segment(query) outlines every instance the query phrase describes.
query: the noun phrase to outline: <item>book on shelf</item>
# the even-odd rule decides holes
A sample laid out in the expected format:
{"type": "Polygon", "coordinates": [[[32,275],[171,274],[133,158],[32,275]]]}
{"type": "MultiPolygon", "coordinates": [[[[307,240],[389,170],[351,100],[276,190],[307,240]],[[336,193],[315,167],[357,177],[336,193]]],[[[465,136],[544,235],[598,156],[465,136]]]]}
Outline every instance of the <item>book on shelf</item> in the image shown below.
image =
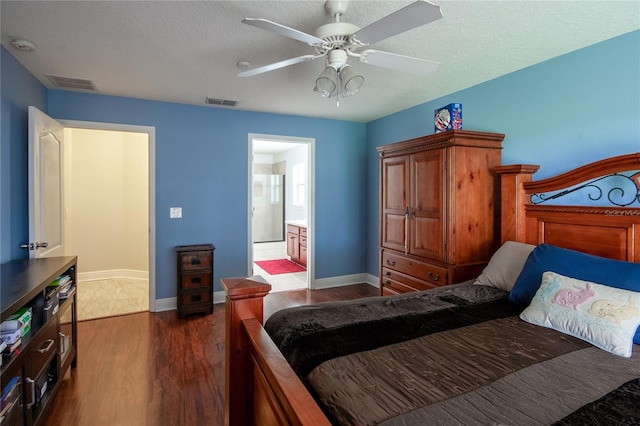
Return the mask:
{"type": "Polygon", "coordinates": [[[21,338],[18,338],[15,342],[9,345],[4,349],[2,353],[3,355],[8,357],[18,350],[22,343],[21,338]]]}
{"type": "Polygon", "coordinates": [[[56,286],[60,287],[63,286],[68,283],[71,282],[71,276],[67,275],[63,275],[58,277],[48,286],[54,287],[52,286],[56,286]]]}
{"type": "Polygon", "coordinates": [[[19,401],[20,397],[20,377],[14,376],[4,387],[0,401],[0,416],[5,416],[10,409],[19,401]]]}
{"type": "Polygon", "coordinates": [[[68,285],[59,289],[59,297],[62,301],[66,299],[74,293],[75,289],[75,285],[68,285]]]}

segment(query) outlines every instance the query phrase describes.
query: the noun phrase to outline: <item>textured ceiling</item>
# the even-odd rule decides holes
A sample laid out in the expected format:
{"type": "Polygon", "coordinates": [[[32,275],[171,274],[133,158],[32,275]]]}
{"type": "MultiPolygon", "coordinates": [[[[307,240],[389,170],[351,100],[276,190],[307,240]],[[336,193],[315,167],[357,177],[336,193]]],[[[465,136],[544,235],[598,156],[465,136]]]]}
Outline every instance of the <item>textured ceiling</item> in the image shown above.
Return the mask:
{"type": "MultiPolygon", "coordinates": [[[[295,65],[248,78],[237,78],[239,60],[248,60],[255,67],[314,52],[304,43],[240,23],[243,17],[264,18],[313,35],[318,26],[332,21],[320,1],[13,1],[1,0],[0,5],[2,43],[45,87],[54,87],[45,74],[92,80],[100,94],[202,105],[207,97],[239,101],[235,109],[279,113],[367,122],[587,46],[640,28],[640,1],[433,1],[441,7],[444,18],[372,45],[375,49],[441,62],[437,74],[422,76],[384,69],[350,60],[350,64],[366,78],[361,91],[337,105],[335,99],[325,99],[312,91],[316,77],[325,66],[322,59],[295,65]],[[12,38],[24,38],[36,44],[35,52],[21,52],[10,47],[12,38]]],[[[411,3],[411,1],[352,1],[342,20],[363,27],[411,3]]]]}

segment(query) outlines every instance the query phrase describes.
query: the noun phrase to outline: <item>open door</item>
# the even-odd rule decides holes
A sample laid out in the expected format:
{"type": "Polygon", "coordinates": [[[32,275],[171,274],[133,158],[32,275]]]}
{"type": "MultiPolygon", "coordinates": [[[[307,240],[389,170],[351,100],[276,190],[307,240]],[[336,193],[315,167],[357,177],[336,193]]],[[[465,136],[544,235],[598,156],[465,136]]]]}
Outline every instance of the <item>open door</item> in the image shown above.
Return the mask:
{"type": "Polygon", "coordinates": [[[29,243],[22,246],[29,249],[29,257],[34,258],[58,256],[64,255],[64,213],[63,174],[63,155],[64,127],[59,123],[31,105],[28,110],[29,116],[28,162],[29,182],[29,243]]]}

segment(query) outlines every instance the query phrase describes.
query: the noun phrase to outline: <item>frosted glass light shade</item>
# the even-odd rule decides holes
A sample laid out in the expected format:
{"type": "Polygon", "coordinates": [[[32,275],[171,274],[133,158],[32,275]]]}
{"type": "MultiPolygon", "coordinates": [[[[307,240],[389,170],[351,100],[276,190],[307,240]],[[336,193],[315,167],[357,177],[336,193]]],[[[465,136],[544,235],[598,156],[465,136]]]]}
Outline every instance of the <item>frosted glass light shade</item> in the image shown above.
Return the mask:
{"type": "Polygon", "coordinates": [[[348,65],[344,65],[340,72],[340,78],[342,82],[343,88],[343,97],[347,97],[352,95],[358,92],[364,81],[364,77],[355,73],[355,71],[348,65]]]}
{"type": "Polygon", "coordinates": [[[318,92],[321,96],[326,97],[330,97],[332,93],[336,90],[337,86],[337,70],[331,66],[327,66],[322,72],[316,81],[316,85],[314,91],[318,92]]]}

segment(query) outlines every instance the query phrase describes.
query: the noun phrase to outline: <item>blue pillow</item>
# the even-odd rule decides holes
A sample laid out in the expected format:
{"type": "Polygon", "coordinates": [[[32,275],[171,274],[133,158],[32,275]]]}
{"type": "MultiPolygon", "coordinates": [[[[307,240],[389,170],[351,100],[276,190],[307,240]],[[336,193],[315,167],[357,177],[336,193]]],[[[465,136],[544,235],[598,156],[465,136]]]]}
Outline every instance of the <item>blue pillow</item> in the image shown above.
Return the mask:
{"type": "MultiPolygon", "coordinates": [[[[558,247],[546,243],[537,246],[528,257],[509,295],[510,302],[529,305],[541,284],[543,272],[550,271],[576,279],[587,281],[636,292],[640,292],[640,264],[631,262],[610,259],[558,247]]],[[[640,345],[640,327],[635,333],[634,342],[640,345]]]]}

